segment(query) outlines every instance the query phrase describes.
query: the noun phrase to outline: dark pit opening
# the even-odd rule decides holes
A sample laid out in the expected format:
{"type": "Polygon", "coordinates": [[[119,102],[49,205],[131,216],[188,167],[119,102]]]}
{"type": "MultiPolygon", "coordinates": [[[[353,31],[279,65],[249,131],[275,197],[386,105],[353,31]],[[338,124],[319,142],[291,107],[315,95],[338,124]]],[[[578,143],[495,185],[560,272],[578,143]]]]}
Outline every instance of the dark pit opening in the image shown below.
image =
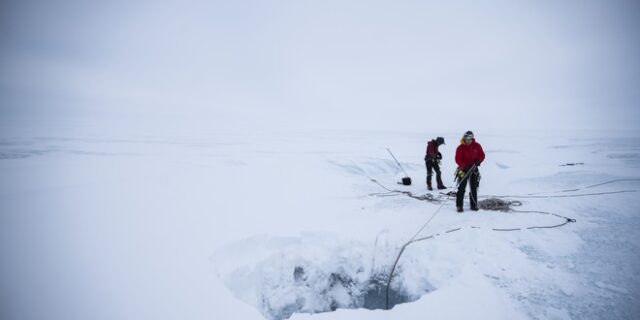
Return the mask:
{"type": "MultiPolygon", "coordinates": [[[[364,295],[364,299],[362,307],[370,310],[381,309],[386,309],[387,301],[387,292],[386,287],[387,277],[385,276],[381,278],[371,278],[366,286],[366,290],[364,295]]],[[[416,301],[418,297],[412,299],[404,290],[396,290],[393,285],[389,287],[389,309],[393,308],[397,304],[416,301]]]]}
{"type": "MultiPolygon", "coordinates": [[[[317,269],[315,278],[307,275],[307,270],[302,266],[297,266],[291,271],[292,287],[287,291],[299,293],[288,303],[282,304],[281,301],[273,301],[271,293],[264,292],[262,298],[263,306],[262,310],[264,315],[271,320],[280,320],[287,319],[295,313],[318,313],[334,311],[341,308],[355,309],[364,308],[372,310],[379,309],[387,309],[387,273],[377,273],[363,280],[357,276],[353,276],[343,271],[336,271],[329,273],[325,276],[317,277],[317,269]],[[318,301],[308,301],[314,298],[318,301]],[[307,292],[311,288],[314,292],[307,292]]],[[[401,281],[401,277],[396,277],[389,289],[389,310],[398,304],[416,301],[420,296],[435,289],[430,286],[420,295],[409,295],[401,281]]]]}
{"type": "MultiPolygon", "coordinates": [[[[341,309],[358,309],[387,310],[387,286],[388,276],[398,248],[382,239],[376,239],[373,249],[370,245],[323,234],[309,234],[304,237],[257,237],[244,240],[220,250],[216,255],[216,271],[227,287],[235,297],[253,306],[268,320],[281,320],[290,318],[294,313],[311,314],[329,312],[341,309]]],[[[430,284],[428,267],[418,259],[405,259],[396,268],[389,290],[389,310],[399,304],[411,302],[436,289],[430,284]]]]}

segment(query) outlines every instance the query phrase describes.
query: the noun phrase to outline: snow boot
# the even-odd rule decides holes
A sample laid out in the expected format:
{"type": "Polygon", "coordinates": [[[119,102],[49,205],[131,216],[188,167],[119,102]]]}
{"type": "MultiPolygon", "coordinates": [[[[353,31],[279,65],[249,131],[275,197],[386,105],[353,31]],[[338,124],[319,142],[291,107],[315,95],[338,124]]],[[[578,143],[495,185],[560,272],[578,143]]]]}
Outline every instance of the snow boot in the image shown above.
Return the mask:
{"type": "Polygon", "coordinates": [[[471,207],[471,210],[474,211],[479,211],[479,209],[476,205],[476,207],[471,207]]]}
{"type": "Polygon", "coordinates": [[[427,189],[430,191],[434,190],[433,189],[432,184],[432,177],[433,176],[429,175],[427,177],[426,183],[427,181],[427,189]]]}
{"type": "Polygon", "coordinates": [[[442,180],[441,176],[437,176],[436,179],[437,183],[437,187],[440,191],[441,190],[447,189],[447,187],[445,187],[442,181],[442,180]]]}
{"type": "Polygon", "coordinates": [[[457,207],[457,212],[460,213],[464,212],[464,209],[461,207],[457,207]]]}

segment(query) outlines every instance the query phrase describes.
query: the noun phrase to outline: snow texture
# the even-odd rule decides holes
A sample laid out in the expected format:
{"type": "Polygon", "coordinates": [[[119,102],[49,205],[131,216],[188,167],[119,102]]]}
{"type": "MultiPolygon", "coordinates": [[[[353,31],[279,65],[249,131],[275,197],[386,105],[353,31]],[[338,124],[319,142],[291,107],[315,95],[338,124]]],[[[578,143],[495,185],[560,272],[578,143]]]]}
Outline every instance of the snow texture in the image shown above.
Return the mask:
{"type": "MultiPolygon", "coordinates": [[[[399,248],[431,215],[438,205],[405,197],[373,197],[368,194],[383,191],[369,180],[371,176],[385,185],[420,194],[426,192],[422,151],[430,135],[365,131],[335,132],[305,132],[242,134],[221,138],[21,137],[0,139],[0,169],[3,179],[0,191],[0,253],[3,257],[0,278],[3,285],[3,319],[144,319],[221,319],[392,319],[637,319],[640,315],[639,233],[640,205],[637,192],[573,198],[524,198],[521,209],[552,211],[578,220],[559,228],[496,233],[492,228],[515,228],[559,223],[557,216],[486,211],[458,213],[450,201],[421,235],[441,234],[435,238],[410,245],[402,257],[391,285],[392,310],[384,310],[380,291],[399,248]],[[389,145],[415,182],[410,188],[395,184],[403,175],[386,154],[389,145]],[[463,228],[450,234],[443,231],[463,228]],[[36,300],[38,308],[28,307],[36,300]]],[[[636,138],[518,136],[475,132],[487,151],[479,195],[515,195],[571,189],[620,178],[636,179],[640,141],[636,138]],[[579,166],[560,166],[572,162],[585,162],[579,166]]],[[[442,147],[445,184],[452,186],[454,142],[442,147]]],[[[627,180],[587,189],[596,192],[640,189],[639,180],[627,180]]],[[[449,134],[446,141],[457,141],[457,135],[449,134]]]]}

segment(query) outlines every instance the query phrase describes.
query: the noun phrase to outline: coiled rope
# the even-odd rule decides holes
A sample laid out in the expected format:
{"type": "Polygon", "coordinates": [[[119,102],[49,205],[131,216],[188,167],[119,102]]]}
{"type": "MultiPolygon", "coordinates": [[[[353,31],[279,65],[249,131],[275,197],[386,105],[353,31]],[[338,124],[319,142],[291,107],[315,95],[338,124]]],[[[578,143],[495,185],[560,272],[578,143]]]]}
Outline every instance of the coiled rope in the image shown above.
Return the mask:
{"type": "Polygon", "coordinates": [[[512,206],[522,206],[522,202],[514,200],[514,201],[503,200],[498,198],[488,198],[490,199],[485,199],[478,202],[479,208],[484,210],[501,211],[506,212],[510,211],[512,206]]]}

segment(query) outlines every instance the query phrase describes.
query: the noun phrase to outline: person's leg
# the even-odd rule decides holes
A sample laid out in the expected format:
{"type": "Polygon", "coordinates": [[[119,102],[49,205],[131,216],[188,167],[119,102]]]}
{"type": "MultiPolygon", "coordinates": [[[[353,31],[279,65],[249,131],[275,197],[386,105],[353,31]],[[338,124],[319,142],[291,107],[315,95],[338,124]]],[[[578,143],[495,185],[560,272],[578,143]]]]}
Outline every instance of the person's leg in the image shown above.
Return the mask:
{"type": "Polygon", "coordinates": [[[427,181],[426,179],[428,190],[433,190],[432,185],[433,164],[430,160],[429,160],[426,160],[427,176],[427,181]]]}
{"type": "Polygon", "coordinates": [[[460,181],[458,189],[456,196],[456,205],[459,212],[461,208],[462,210],[463,205],[464,197],[466,190],[466,186],[468,178],[469,177],[465,177],[464,179],[460,181]]]}
{"type": "Polygon", "coordinates": [[[472,210],[476,210],[478,209],[478,205],[477,190],[479,185],[478,176],[479,172],[478,174],[477,172],[470,175],[470,202],[471,208],[472,210]]]}
{"type": "Polygon", "coordinates": [[[442,182],[441,171],[438,163],[435,163],[434,166],[434,170],[436,174],[436,176],[437,188],[441,190],[446,188],[442,182]]]}

